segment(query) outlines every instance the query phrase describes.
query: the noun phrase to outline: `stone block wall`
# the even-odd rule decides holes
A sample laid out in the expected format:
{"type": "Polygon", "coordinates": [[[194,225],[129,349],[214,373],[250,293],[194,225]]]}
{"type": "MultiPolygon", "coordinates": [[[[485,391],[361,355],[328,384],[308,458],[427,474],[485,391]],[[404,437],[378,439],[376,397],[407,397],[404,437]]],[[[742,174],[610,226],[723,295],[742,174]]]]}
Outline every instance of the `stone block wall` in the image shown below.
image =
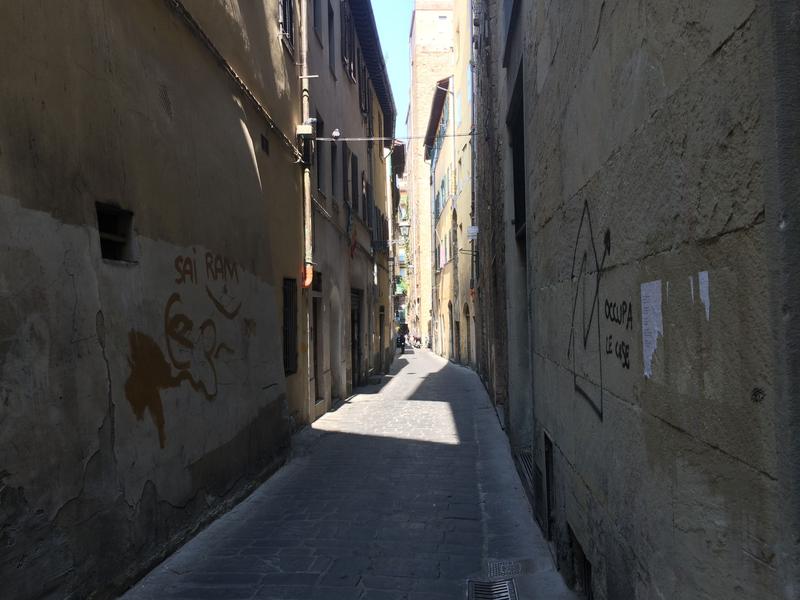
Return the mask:
{"type": "MultiPolygon", "coordinates": [[[[700,3],[673,0],[653,2],[520,3],[507,36],[502,12],[511,2],[480,2],[486,34],[480,56],[479,139],[492,161],[478,160],[479,213],[491,223],[495,199],[502,199],[507,282],[528,292],[509,295],[508,331],[526,331],[530,362],[509,360],[509,383],[530,381],[529,389],[516,389],[509,402],[529,405],[510,412],[512,441],[531,446],[542,481],[536,509],[546,527],[549,520],[559,565],[577,589],[591,584],[595,598],[777,598],[776,554],[781,524],[775,442],[775,381],[764,172],[769,153],[768,95],[764,88],[764,69],[771,68],[767,5],[751,0],[700,3]],[[509,245],[513,214],[513,164],[506,119],[519,73],[524,107],[526,222],[524,255],[516,257],[509,245]],[[513,312],[523,301],[528,310],[513,312]]],[[[509,359],[525,344],[525,334],[510,335],[509,359]]],[[[500,340],[484,325],[483,350],[500,340]]],[[[488,256],[482,256],[481,302],[488,302],[484,289],[488,256]]],[[[492,248],[482,222],[482,250],[492,248]]],[[[478,313],[491,314],[491,306],[481,305],[478,313]]]]}

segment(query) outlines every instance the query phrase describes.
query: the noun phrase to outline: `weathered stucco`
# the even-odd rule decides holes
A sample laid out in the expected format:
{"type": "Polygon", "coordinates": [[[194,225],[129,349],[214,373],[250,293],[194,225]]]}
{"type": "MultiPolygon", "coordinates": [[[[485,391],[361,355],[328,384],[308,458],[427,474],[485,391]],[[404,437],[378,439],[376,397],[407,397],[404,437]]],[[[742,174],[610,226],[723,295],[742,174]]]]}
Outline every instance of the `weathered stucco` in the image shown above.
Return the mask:
{"type": "Polygon", "coordinates": [[[775,445],[773,339],[766,243],[763,169],[766,153],[762,69],[769,30],[764,4],[750,0],[702,3],[676,0],[639,3],[612,1],[584,3],[522,2],[507,54],[501,2],[480,2],[491,33],[481,55],[483,94],[495,103],[478,107],[501,133],[493,184],[485,170],[478,188],[505,198],[508,303],[510,434],[518,447],[531,446],[542,481],[536,509],[547,525],[545,435],[553,442],[551,519],[557,558],[567,579],[580,580],[577,543],[590,561],[596,598],[774,598],[779,590],[774,553],[781,525],[775,445]],[[520,64],[524,80],[527,212],[526,255],[514,256],[511,149],[503,141],[507,109],[520,64]],[[660,311],[650,311],[648,290],[656,290],[660,311]],[[529,359],[519,353],[529,343],[529,359]]]}
{"type": "MultiPolygon", "coordinates": [[[[436,114],[443,140],[435,158],[430,156],[431,205],[444,188],[446,192],[442,198],[438,219],[434,209],[433,242],[435,267],[433,277],[434,351],[451,360],[471,365],[475,364],[475,322],[473,250],[475,245],[469,238],[469,229],[473,224],[472,171],[472,89],[472,66],[471,41],[472,21],[469,2],[454,3],[452,15],[451,32],[453,47],[450,76],[444,101],[445,114],[436,114]]],[[[435,110],[435,102],[431,102],[431,110],[435,110]]]]}
{"type": "Polygon", "coordinates": [[[438,81],[451,75],[454,63],[453,22],[453,0],[415,0],[413,17],[409,40],[411,75],[409,110],[407,117],[408,134],[410,138],[407,159],[407,171],[409,183],[410,237],[409,327],[412,334],[420,337],[423,342],[433,346],[433,297],[434,243],[430,166],[426,163],[422,139],[425,135],[430,114],[431,105],[438,81]]]}
{"type": "MultiPolygon", "coordinates": [[[[318,301],[317,351],[310,345],[321,365],[310,374],[313,394],[309,411],[311,421],[323,415],[333,404],[348,397],[356,385],[364,385],[370,376],[386,371],[394,351],[391,327],[392,322],[388,265],[388,232],[383,231],[383,219],[391,213],[387,190],[389,163],[384,140],[368,141],[364,138],[383,138],[386,107],[379,101],[370,71],[366,80],[369,110],[362,112],[359,77],[352,78],[347,71],[341,53],[342,25],[341,11],[347,6],[339,2],[330,4],[331,14],[326,3],[320,3],[319,27],[309,32],[309,68],[314,77],[309,80],[309,100],[321,139],[315,145],[312,194],[314,202],[314,260],[318,281],[312,294],[318,301]],[[358,171],[355,185],[360,197],[353,199],[352,163],[343,168],[345,149],[357,158],[358,171]],[[331,141],[334,129],[339,129],[342,141],[331,141]],[[336,152],[336,166],[332,165],[332,152],[336,152]]],[[[355,51],[366,59],[373,40],[361,40],[355,27],[355,51]]]]}
{"type": "MultiPolygon", "coordinates": [[[[289,442],[291,389],[286,388],[281,342],[282,278],[298,278],[302,261],[300,171],[294,155],[167,1],[145,0],[135,4],[52,2],[11,3],[2,8],[0,83],[0,299],[0,540],[5,549],[0,564],[4,593],[19,598],[109,596],[284,461],[289,442]],[[102,259],[96,212],[98,201],[133,211],[134,263],[102,259]]],[[[297,69],[280,42],[272,3],[186,2],[194,16],[283,131],[291,133],[298,118],[297,69]]]]}

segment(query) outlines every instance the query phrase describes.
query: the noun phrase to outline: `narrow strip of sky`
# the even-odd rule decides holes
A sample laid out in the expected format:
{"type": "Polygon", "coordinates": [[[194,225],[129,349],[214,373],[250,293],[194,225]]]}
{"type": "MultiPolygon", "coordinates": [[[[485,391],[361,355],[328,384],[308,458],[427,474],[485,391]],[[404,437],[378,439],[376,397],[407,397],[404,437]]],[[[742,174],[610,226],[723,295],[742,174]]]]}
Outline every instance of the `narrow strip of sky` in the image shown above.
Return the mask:
{"type": "Polygon", "coordinates": [[[371,0],[372,5],[378,29],[385,62],[388,70],[397,111],[396,131],[395,136],[402,141],[408,135],[405,121],[408,108],[410,87],[409,37],[414,0],[371,0]]]}

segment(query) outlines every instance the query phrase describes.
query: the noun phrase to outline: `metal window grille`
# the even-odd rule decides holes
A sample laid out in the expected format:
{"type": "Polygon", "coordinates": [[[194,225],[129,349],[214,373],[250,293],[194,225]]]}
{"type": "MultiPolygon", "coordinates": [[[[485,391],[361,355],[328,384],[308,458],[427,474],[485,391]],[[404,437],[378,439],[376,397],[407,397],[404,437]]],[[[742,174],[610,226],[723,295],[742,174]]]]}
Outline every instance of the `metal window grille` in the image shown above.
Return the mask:
{"type": "Polygon", "coordinates": [[[279,19],[281,35],[288,45],[292,48],[294,48],[294,0],[280,0],[279,10],[279,19]]]}

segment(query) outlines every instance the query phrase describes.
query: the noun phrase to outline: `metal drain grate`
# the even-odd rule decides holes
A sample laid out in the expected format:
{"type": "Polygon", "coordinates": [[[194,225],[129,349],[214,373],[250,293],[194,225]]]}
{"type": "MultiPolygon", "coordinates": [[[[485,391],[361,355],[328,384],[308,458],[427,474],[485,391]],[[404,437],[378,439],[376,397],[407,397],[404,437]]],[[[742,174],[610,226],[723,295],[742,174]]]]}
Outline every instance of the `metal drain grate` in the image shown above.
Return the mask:
{"type": "Polygon", "coordinates": [[[510,578],[522,574],[522,566],[521,562],[514,560],[496,560],[487,562],[487,576],[492,579],[499,578],[510,578]]]}
{"type": "Polygon", "coordinates": [[[468,600],[518,600],[515,584],[512,579],[490,582],[484,581],[469,581],[468,590],[468,600]]]}

